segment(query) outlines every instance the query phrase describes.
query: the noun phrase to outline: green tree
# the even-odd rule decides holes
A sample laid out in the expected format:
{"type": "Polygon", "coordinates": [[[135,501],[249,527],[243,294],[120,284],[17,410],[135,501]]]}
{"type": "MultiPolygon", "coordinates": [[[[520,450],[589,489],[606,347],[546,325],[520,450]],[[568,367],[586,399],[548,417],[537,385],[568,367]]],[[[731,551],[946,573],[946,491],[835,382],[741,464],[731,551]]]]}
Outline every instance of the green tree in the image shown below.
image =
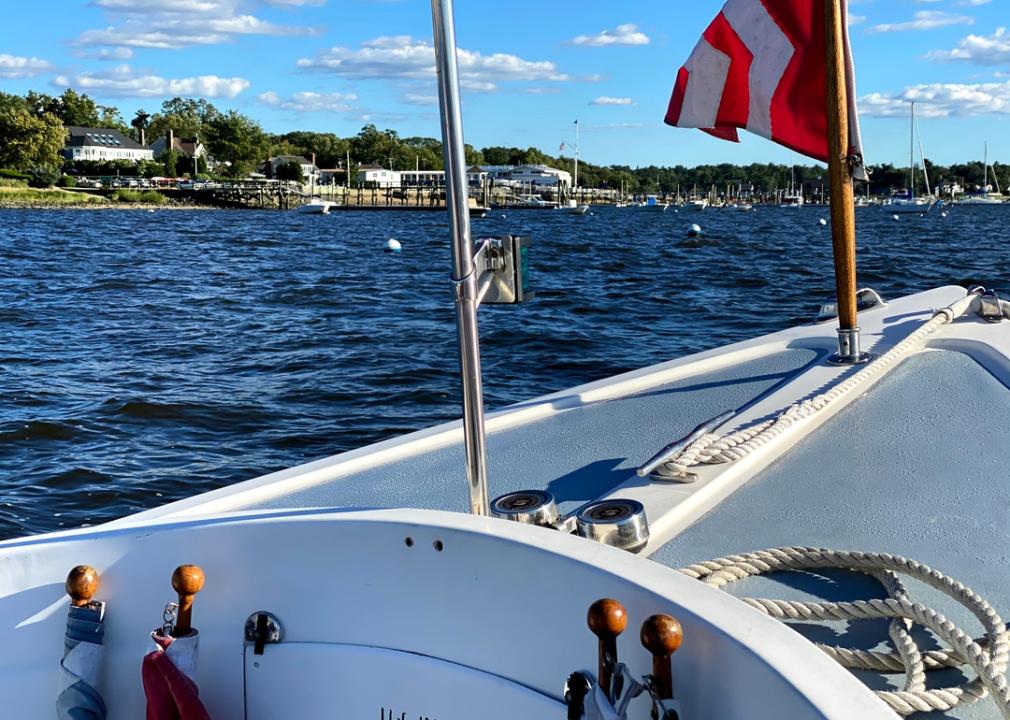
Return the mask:
{"type": "Polygon", "coordinates": [[[207,145],[211,153],[217,160],[228,164],[226,174],[235,177],[241,177],[253,170],[266,156],[269,146],[268,137],[257,122],[233,110],[211,119],[207,125],[207,145]]]}
{"type": "Polygon", "coordinates": [[[300,163],[294,160],[289,160],[279,165],[276,169],[276,178],[280,180],[302,182],[304,181],[304,174],[300,163]]]}
{"type": "Polygon", "coordinates": [[[161,111],[151,116],[147,132],[149,142],[168,135],[169,130],[173,131],[177,138],[205,138],[209,130],[210,123],[221,116],[221,112],[212,104],[204,99],[189,99],[176,97],[163,103],[161,111]]]}
{"type": "Polygon", "coordinates": [[[138,109],[133,119],[130,123],[134,131],[132,134],[133,138],[139,142],[143,141],[149,144],[149,140],[146,132],[150,124],[151,119],[151,115],[142,109],[138,109]]]}
{"type": "Polygon", "coordinates": [[[33,170],[54,170],[60,167],[66,132],[59,118],[49,113],[38,115],[31,111],[26,100],[18,96],[0,93],[0,167],[26,172],[33,170]]]}
{"type": "Polygon", "coordinates": [[[163,167],[165,176],[170,177],[176,177],[178,174],[179,152],[170,149],[165,151],[157,158],[163,167]]]}
{"type": "Polygon", "coordinates": [[[75,126],[107,128],[127,130],[117,107],[100,105],[87,95],[68,88],[61,95],[56,96],[30,91],[26,96],[26,101],[33,112],[38,115],[51,114],[59,118],[65,126],[75,126]]]}

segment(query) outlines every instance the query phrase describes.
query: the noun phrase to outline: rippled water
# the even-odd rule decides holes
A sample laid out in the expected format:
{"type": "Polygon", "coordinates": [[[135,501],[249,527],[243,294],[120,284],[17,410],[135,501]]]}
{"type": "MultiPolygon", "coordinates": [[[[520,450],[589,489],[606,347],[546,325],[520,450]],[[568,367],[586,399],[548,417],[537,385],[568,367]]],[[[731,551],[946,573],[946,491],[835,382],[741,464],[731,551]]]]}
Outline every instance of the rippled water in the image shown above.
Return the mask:
{"type": "MultiPolygon", "coordinates": [[[[459,412],[446,219],[443,213],[373,212],[316,216],[254,211],[0,211],[0,259],[3,268],[0,307],[0,537],[92,524],[457,417],[459,412]],[[389,236],[403,242],[399,257],[382,252],[389,236]]],[[[826,208],[766,209],[749,214],[727,211],[651,213],[603,208],[584,218],[544,211],[514,211],[475,222],[475,233],[519,232],[535,236],[533,263],[538,300],[521,307],[485,307],[481,319],[487,403],[491,408],[808,320],[832,289],[829,229],[818,224],[826,208]],[[705,226],[703,240],[685,238],[691,221],[705,226]]],[[[860,210],[860,281],[892,296],[954,282],[1006,286],[1009,208],[952,208],[949,217],[905,218],[896,223],[880,209],[860,210]]]]}

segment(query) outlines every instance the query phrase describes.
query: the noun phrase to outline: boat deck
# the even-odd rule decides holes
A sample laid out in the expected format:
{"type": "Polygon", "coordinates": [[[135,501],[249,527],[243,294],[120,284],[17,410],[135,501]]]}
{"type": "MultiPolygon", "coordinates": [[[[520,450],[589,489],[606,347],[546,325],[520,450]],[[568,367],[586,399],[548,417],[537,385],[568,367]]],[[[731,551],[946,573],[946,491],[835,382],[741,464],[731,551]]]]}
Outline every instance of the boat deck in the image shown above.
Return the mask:
{"type": "MultiPolygon", "coordinates": [[[[657,561],[675,568],[732,554],[785,546],[802,546],[891,553],[915,559],[959,579],[993,604],[1005,619],[1010,611],[1010,575],[1006,571],[1010,549],[1010,447],[1003,441],[1010,421],[1010,390],[979,364],[960,352],[936,351],[912,357],[855,406],[850,407],[652,556],[657,561]]],[[[842,573],[758,577],[725,588],[735,594],[765,598],[838,601],[886,597],[873,582],[842,573]]],[[[862,623],[807,624],[797,628],[813,641],[872,650],[887,638],[885,621],[862,623]]],[[[911,596],[939,610],[976,637],[983,633],[978,621],[932,591],[915,584],[911,596]]],[[[994,718],[999,716],[989,701],[948,713],[919,715],[915,717],[994,718]]],[[[931,673],[931,684],[964,682],[961,672],[931,673]]],[[[876,688],[893,685],[904,676],[865,677],[876,688]]],[[[932,650],[938,645],[927,640],[921,647],[932,650]]]]}
{"type": "MultiPolygon", "coordinates": [[[[740,462],[702,468],[693,484],[652,483],[635,476],[634,469],[661,447],[729,408],[740,412],[720,433],[746,426],[824,390],[854,370],[829,366],[822,358],[834,348],[834,323],[804,326],[523,403],[488,417],[488,455],[492,496],[520,489],[545,488],[554,494],[563,513],[602,497],[634,497],[645,504],[652,535],[644,554],[673,568],[725,555],[783,546],[815,546],[903,555],[921,561],[969,585],[1005,615],[1010,615],[1010,574],[1005,572],[1010,546],[1010,447],[1003,440],[1010,417],[1010,335],[1007,324],[992,325],[967,317],[945,328],[898,366],[740,462]]],[[[466,501],[461,425],[452,423],[227,488],[123,520],[131,523],[225,512],[288,508],[406,507],[465,511],[466,501]]],[[[860,315],[866,348],[879,355],[902,340],[941,308],[964,296],[963,288],[947,287],[895,301],[860,315]]],[[[728,590],[762,598],[848,600],[882,596],[875,584],[838,573],[752,579],[728,590]]],[[[817,641],[871,649],[887,639],[883,621],[857,625],[806,625],[797,629],[817,641]]],[[[913,587],[913,597],[935,607],[972,632],[981,634],[980,625],[928,591],[913,587]]],[[[971,719],[995,717],[994,705],[986,701],[942,716],[971,719]]],[[[895,678],[867,677],[870,686],[887,687],[895,678]]],[[[962,674],[948,670],[939,681],[956,685],[962,674]]]]}

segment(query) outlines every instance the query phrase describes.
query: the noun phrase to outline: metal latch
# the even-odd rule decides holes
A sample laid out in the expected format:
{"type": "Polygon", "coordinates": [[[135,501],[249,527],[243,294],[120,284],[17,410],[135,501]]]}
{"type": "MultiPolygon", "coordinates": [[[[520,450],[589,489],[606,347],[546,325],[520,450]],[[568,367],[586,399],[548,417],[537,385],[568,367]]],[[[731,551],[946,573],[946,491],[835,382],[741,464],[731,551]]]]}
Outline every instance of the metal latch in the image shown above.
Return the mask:
{"type": "Polygon", "coordinates": [[[985,321],[991,323],[1000,323],[1004,318],[1002,307],[999,296],[992,290],[985,290],[980,293],[980,302],[978,314],[985,321]]]}
{"type": "Polygon", "coordinates": [[[254,644],[254,654],[263,655],[266,644],[275,644],[281,642],[283,634],[283,628],[278,618],[270,612],[264,611],[259,611],[250,616],[244,625],[245,642],[254,644]]]}

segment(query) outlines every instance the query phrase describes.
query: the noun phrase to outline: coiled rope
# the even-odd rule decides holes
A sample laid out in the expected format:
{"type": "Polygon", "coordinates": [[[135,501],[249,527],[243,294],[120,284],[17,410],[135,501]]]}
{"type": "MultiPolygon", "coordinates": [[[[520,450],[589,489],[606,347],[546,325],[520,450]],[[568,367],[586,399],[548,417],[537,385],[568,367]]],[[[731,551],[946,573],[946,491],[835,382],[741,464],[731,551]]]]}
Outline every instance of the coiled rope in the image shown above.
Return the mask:
{"type": "MultiPolygon", "coordinates": [[[[871,380],[893,368],[900,360],[919,347],[926,338],[979,306],[980,296],[974,292],[935,313],[932,318],[887,352],[877,358],[856,373],[819,395],[791,405],[775,417],[724,436],[712,433],[706,434],[685,448],[683,452],[666,462],[663,467],[669,476],[687,476],[697,465],[730,463],[741,459],[770,442],[798,422],[811,417],[842,397],[857,390],[871,380]]],[[[1010,304],[1003,300],[1001,306],[1005,315],[1010,316],[1010,304]]]]}
{"type": "Polygon", "coordinates": [[[864,574],[879,581],[889,598],[849,602],[804,602],[743,598],[744,603],[781,621],[892,619],[888,630],[896,651],[885,653],[818,644],[819,648],[847,669],[907,674],[901,691],[880,691],[876,694],[900,716],[918,712],[947,711],[991,695],[1003,718],[1010,720],[1010,691],[1006,676],[1010,646],[1010,636],[1001,618],[987,602],[965,585],[927,566],[899,556],[798,547],[786,547],[721,558],[683,568],[679,571],[718,589],[748,577],[783,571],[807,571],[817,569],[839,569],[864,574]],[[975,640],[935,610],[910,600],[900,575],[912,577],[949,596],[972,612],[985,628],[985,639],[975,640]],[[978,677],[959,686],[931,689],[926,688],[927,670],[970,667],[978,677]],[[909,632],[914,622],[927,628],[949,646],[945,649],[922,652],[909,632]]]}

